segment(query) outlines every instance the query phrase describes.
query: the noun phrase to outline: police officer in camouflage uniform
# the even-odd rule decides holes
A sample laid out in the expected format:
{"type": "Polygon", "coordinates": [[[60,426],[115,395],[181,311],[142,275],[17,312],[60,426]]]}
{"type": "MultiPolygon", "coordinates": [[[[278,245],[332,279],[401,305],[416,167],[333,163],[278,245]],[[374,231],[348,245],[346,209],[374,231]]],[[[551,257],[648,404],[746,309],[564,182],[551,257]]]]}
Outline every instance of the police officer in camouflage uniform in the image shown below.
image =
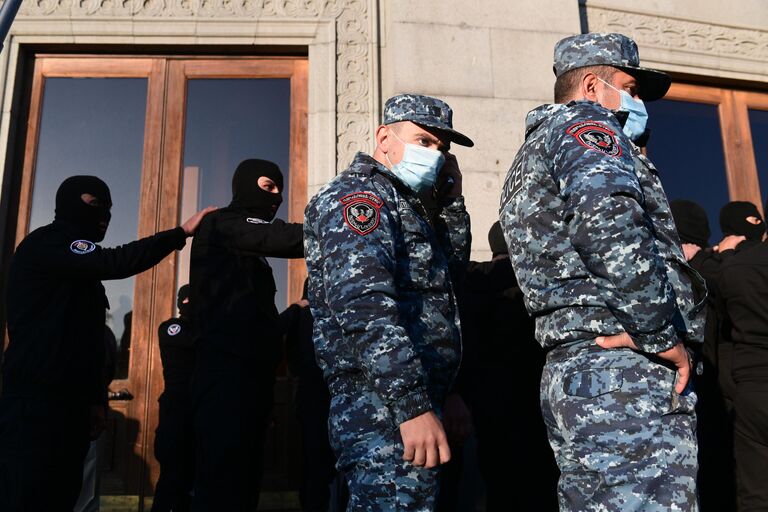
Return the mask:
{"type": "Polygon", "coordinates": [[[646,137],[644,103],[664,96],[671,82],[665,74],[640,67],[636,43],[622,34],[584,34],[563,39],[554,46],[555,104],[539,106],[526,116],[526,139],[508,173],[502,194],[500,215],[515,273],[535,322],[538,341],[549,351],[541,383],[542,410],[560,470],[559,495],[561,510],[588,511],[642,511],[697,510],[696,484],[695,394],[686,386],[691,368],[683,342],[702,342],[703,330],[702,303],[706,295],[702,280],[686,263],[658,172],[635,143],[646,137]]]}
{"type": "Polygon", "coordinates": [[[314,348],[331,393],[329,429],[338,467],[348,478],[350,495],[349,510],[433,510],[437,488],[437,466],[451,458],[440,416],[441,410],[459,365],[461,341],[454,286],[469,257],[470,226],[461,191],[461,175],[455,157],[448,152],[451,142],[472,147],[472,141],[452,128],[451,107],[436,98],[406,94],[392,97],[385,103],[384,122],[376,131],[376,149],[373,157],[359,152],[350,167],[322,189],[307,205],[304,224],[305,250],[310,279],[309,296],[314,320],[314,348]]]}

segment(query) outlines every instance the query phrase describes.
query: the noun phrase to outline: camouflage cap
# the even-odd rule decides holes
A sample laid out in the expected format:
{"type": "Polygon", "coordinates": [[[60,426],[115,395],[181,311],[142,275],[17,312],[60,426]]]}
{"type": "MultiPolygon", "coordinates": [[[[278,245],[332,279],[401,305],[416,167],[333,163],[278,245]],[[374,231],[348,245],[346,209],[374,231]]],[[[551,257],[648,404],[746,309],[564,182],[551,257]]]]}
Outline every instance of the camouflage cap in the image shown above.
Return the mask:
{"type": "Polygon", "coordinates": [[[618,68],[636,78],[638,82],[639,95],[643,100],[650,101],[659,99],[665,95],[671,84],[671,79],[664,73],[656,70],[639,67],[639,53],[636,43],[630,38],[624,35],[616,33],[589,33],[567,37],[557,42],[554,51],[554,61],[553,70],[558,77],[570,70],[590,66],[605,65],[618,68]]]}
{"type": "Polygon", "coordinates": [[[414,94],[402,94],[390,98],[385,102],[383,120],[383,125],[404,121],[409,121],[427,127],[435,128],[445,133],[450,140],[460,145],[470,147],[474,145],[473,141],[461,133],[453,129],[452,122],[452,109],[443,101],[432,97],[414,94]]]}

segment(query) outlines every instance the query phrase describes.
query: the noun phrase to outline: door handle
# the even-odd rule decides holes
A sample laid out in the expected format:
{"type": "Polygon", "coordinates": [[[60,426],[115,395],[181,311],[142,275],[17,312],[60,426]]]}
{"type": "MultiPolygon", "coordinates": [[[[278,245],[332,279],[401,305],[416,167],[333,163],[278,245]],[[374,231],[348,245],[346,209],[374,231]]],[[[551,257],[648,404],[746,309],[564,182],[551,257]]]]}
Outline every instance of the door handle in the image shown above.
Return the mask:
{"type": "Polygon", "coordinates": [[[107,397],[109,401],[131,401],[134,397],[130,391],[124,388],[117,391],[108,391],[107,397]]]}

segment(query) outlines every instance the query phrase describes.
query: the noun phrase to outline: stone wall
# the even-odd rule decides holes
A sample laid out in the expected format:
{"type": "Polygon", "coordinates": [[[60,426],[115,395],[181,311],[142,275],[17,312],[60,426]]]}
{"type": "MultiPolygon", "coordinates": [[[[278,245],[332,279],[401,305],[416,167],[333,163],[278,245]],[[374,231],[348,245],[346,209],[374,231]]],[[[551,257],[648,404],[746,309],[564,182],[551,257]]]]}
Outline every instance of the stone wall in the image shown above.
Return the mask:
{"type": "Polygon", "coordinates": [[[454,126],[476,142],[474,149],[456,146],[454,150],[464,174],[465,194],[473,225],[473,259],[484,260],[490,257],[487,239],[488,230],[498,217],[498,203],[503,180],[524,135],[524,119],[527,112],[542,103],[551,102],[554,77],[551,67],[554,43],[562,37],[581,32],[577,0],[542,0],[535,2],[503,0],[485,0],[481,2],[468,2],[461,0],[390,0],[382,3],[381,24],[382,99],[403,92],[415,92],[437,96],[448,102],[454,109],[454,126]]]}
{"type": "Polygon", "coordinates": [[[717,0],[651,0],[640,3],[629,0],[587,0],[587,24],[590,31],[622,32],[634,38],[639,44],[642,64],[667,71],[709,77],[768,83],[768,4],[763,0],[740,0],[728,3],[717,0]]]}

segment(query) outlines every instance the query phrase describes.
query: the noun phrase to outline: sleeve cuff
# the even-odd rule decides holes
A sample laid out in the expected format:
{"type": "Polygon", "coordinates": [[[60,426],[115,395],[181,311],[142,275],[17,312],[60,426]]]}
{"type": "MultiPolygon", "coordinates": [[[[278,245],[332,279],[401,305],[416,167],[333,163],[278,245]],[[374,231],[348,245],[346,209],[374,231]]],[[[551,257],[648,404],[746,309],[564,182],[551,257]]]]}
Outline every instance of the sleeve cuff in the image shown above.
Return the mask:
{"type": "Polygon", "coordinates": [[[633,340],[636,346],[642,351],[648,353],[659,353],[674,347],[680,340],[678,333],[674,326],[670,323],[662,329],[654,333],[647,334],[639,334],[635,333],[631,334],[633,340]]]}
{"type": "Polygon", "coordinates": [[[431,402],[427,394],[425,389],[420,389],[401,398],[389,404],[389,408],[394,420],[395,424],[399,425],[409,420],[427,412],[433,409],[431,402]]]}
{"type": "Polygon", "coordinates": [[[175,243],[175,247],[179,250],[183,248],[186,244],[186,240],[187,236],[183,228],[180,226],[169,231],[175,243]]]}

